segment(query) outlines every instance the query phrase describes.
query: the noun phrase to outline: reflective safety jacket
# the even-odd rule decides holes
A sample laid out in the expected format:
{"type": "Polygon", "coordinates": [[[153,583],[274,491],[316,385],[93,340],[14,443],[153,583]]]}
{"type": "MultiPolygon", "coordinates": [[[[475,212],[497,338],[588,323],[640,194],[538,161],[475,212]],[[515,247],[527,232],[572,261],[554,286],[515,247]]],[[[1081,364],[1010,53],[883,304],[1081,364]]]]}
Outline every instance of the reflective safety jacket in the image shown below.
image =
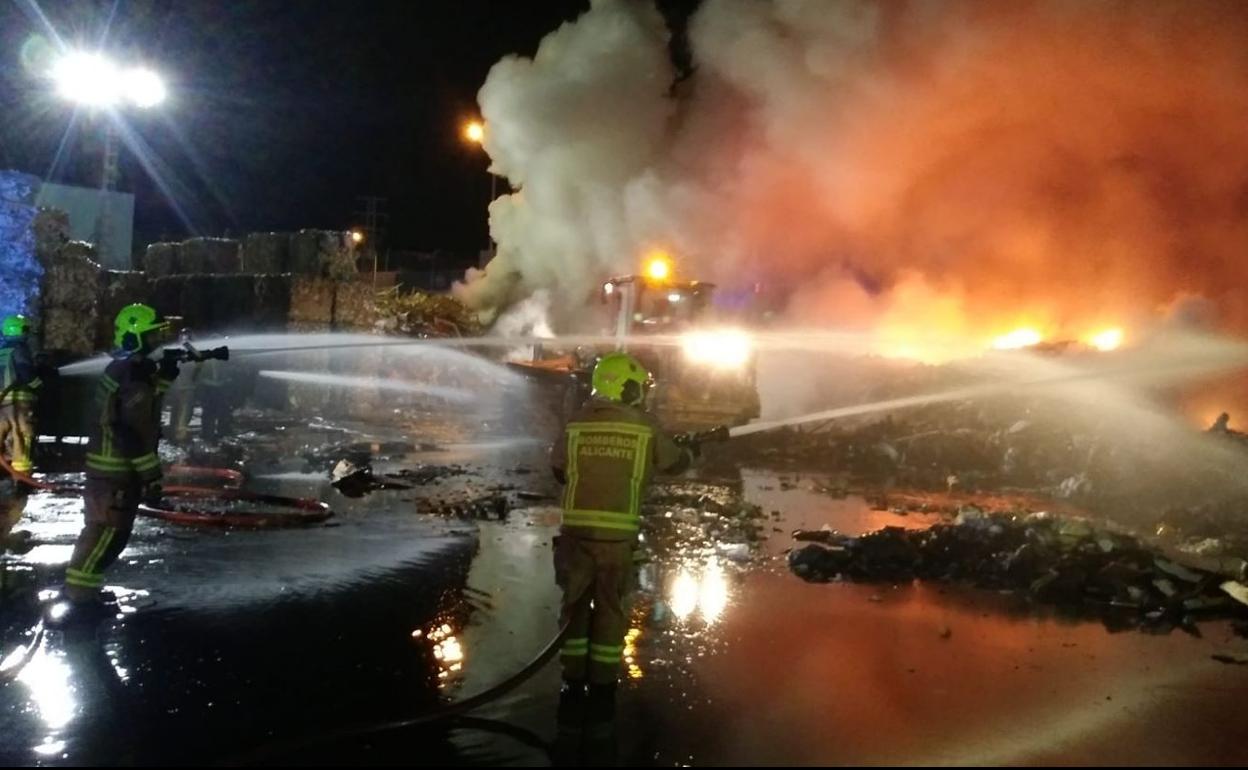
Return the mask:
{"type": "Polygon", "coordinates": [[[566,533],[595,540],[632,540],[639,530],[641,504],[654,472],[679,473],[693,460],[689,451],[680,447],[659,429],[653,417],[641,409],[594,398],[566,425],[562,440],[557,442],[552,453],[552,468],[567,481],[563,498],[563,528],[566,533]]]}
{"type": "Polygon", "coordinates": [[[145,482],[155,481],[161,477],[160,461],[157,455],[161,421],[161,396],[169,389],[172,381],[159,376],[155,362],[139,354],[117,351],[98,383],[95,398],[98,418],[90,425],[86,464],[88,477],[145,482]]]}

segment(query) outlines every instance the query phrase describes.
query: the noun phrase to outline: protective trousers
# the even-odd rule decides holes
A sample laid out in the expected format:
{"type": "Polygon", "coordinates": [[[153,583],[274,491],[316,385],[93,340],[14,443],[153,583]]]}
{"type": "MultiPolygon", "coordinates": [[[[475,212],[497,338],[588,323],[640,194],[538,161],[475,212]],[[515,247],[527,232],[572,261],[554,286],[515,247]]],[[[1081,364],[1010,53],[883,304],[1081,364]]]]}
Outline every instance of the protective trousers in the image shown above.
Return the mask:
{"type": "Polygon", "coordinates": [[[70,601],[90,601],[96,597],[104,579],[104,572],[118,557],[124,549],[130,537],[140,500],[142,481],[137,476],[130,478],[88,478],[84,495],[85,511],[85,525],[77,541],[66,572],[65,592],[70,601]]]}
{"type": "Polygon", "coordinates": [[[28,474],[33,470],[32,451],[35,429],[33,404],[26,402],[20,402],[0,406],[0,448],[15,471],[28,474]]]}
{"type": "Polygon", "coordinates": [[[588,682],[592,684],[614,684],[618,678],[628,625],[627,597],[632,588],[634,543],[630,540],[592,540],[564,533],[555,542],[556,577],[564,593],[562,619],[569,626],[561,652],[564,680],[571,682],[588,682]]]}

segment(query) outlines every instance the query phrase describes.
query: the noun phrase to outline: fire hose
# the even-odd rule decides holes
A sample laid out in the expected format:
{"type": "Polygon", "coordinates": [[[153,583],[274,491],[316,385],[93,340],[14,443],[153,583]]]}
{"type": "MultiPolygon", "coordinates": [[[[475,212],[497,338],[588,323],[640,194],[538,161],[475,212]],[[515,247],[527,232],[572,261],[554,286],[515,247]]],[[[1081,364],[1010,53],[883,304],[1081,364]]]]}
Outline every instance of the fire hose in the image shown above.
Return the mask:
{"type": "MultiPolygon", "coordinates": [[[[209,360],[217,360],[228,361],[230,352],[228,346],[223,346],[204,351],[196,350],[188,340],[179,348],[165,348],[163,357],[176,360],[180,363],[201,362],[209,360]]],[[[50,484],[36,479],[28,473],[15,470],[4,453],[4,448],[0,446],[0,466],[14,480],[39,490],[63,493],[81,491],[75,486],[50,484]]],[[[17,381],[0,390],[0,404],[3,404],[17,386],[17,381]]]]}
{"type": "Polygon", "coordinates": [[[530,662],[514,674],[495,685],[465,699],[426,710],[411,716],[349,727],[269,744],[260,749],[232,757],[220,763],[229,766],[276,760],[297,750],[309,748],[329,742],[360,738],[381,733],[451,720],[463,719],[465,714],[497,700],[517,688],[545,666],[559,651],[570,627],[570,622],[564,622],[556,635],[530,662]]]}
{"type": "Polygon", "coordinates": [[[43,621],[39,621],[34,630],[32,640],[17,655],[16,660],[7,667],[0,670],[0,684],[15,680],[37,652],[45,634],[45,626],[43,621]]]}
{"type": "Polygon", "coordinates": [[[262,528],[291,526],[324,522],[333,515],[330,506],[320,500],[258,493],[238,488],[216,488],[193,486],[170,486],[162,490],[164,497],[202,499],[208,497],[231,501],[242,501],[293,509],[288,511],[237,510],[224,512],[175,508],[162,499],[160,504],[148,502],[138,506],[141,514],[180,524],[242,528],[262,528]]]}

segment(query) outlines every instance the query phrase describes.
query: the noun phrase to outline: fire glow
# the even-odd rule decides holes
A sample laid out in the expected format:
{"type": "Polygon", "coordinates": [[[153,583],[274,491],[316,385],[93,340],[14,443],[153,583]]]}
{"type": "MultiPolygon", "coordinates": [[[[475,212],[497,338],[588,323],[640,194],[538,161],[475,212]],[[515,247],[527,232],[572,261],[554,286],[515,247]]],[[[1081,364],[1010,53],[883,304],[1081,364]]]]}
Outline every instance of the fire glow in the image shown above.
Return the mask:
{"type": "Polygon", "coordinates": [[[993,349],[1004,350],[1020,349],[1037,345],[1043,341],[1043,335],[1034,328],[1020,328],[995,338],[992,345],[993,349]]]}

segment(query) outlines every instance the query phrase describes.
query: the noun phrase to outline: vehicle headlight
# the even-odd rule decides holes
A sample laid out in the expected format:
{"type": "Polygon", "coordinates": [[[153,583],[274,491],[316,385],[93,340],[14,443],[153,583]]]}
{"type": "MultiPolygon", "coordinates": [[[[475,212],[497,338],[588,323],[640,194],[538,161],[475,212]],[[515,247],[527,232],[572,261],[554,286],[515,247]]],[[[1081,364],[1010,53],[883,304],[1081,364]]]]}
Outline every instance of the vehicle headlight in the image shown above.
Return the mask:
{"type": "Polygon", "coordinates": [[[684,355],[689,361],[720,369],[739,369],[749,361],[752,351],[752,344],[748,335],[740,331],[722,330],[724,331],[691,332],[682,336],[682,347],[684,355]]]}

